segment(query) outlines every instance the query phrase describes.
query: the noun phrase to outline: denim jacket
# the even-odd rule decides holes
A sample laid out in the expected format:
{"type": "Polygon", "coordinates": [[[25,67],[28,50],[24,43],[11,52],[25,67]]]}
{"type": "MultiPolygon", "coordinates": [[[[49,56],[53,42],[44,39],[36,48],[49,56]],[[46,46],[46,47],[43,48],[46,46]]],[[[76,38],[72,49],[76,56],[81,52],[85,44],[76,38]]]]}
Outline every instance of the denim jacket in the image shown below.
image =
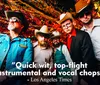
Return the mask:
{"type": "Polygon", "coordinates": [[[30,39],[22,37],[17,37],[11,40],[10,41],[10,37],[8,35],[4,34],[0,34],[0,70],[1,68],[1,67],[6,57],[6,63],[5,70],[10,71],[22,71],[26,69],[27,68],[22,68],[20,69],[16,68],[16,64],[12,64],[15,63],[20,62],[22,64],[31,63],[32,61],[33,48],[31,47],[33,47],[31,42],[30,39]]]}

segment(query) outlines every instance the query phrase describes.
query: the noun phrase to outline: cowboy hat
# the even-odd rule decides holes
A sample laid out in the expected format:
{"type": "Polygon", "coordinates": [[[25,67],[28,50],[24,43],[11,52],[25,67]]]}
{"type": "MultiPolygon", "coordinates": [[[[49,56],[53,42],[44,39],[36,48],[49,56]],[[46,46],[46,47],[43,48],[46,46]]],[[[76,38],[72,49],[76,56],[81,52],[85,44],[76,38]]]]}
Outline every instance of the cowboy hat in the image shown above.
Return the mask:
{"type": "Polygon", "coordinates": [[[43,25],[40,29],[40,30],[35,29],[35,35],[40,34],[46,35],[50,35],[52,33],[50,33],[47,25],[43,25]]]}
{"type": "Polygon", "coordinates": [[[27,30],[29,25],[27,20],[22,12],[17,11],[13,11],[9,10],[10,11],[5,11],[5,15],[8,21],[11,17],[17,17],[21,22],[24,26],[24,29],[23,27],[22,31],[26,31],[27,30]]]}
{"type": "Polygon", "coordinates": [[[61,36],[61,35],[58,31],[54,31],[53,30],[51,39],[57,38],[61,36]]]}
{"type": "Polygon", "coordinates": [[[63,23],[64,21],[68,19],[72,19],[73,20],[72,14],[68,12],[64,13],[63,12],[60,16],[60,20],[56,22],[59,24],[63,23]]]}
{"type": "Polygon", "coordinates": [[[76,14],[77,13],[81,12],[84,8],[85,9],[90,3],[90,0],[79,0],[75,5],[76,14]]]}

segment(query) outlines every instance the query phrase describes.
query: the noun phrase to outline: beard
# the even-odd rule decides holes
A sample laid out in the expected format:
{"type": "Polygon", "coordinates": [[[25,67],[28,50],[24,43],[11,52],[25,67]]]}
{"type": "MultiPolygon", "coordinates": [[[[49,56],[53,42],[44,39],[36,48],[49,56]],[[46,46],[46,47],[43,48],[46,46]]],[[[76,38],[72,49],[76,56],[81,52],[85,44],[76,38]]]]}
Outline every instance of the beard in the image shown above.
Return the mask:
{"type": "Polygon", "coordinates": [[[54,48],[55,47],[59,47],[61,45],[61,41],[60,43],[53,43],[54,48]]]}
{"type": "Polygon", "coordinates": [[[49,46],[48,45],[48,43],[46,42],[41,41],[43,42],[39,42],[40,46],[45,47],[49,46]]]}
{"type": "Polygon", "coordinates": [[[8,30],[15,30],[16,28],[14,26],[10,25],[8,25],[8,30]]]}

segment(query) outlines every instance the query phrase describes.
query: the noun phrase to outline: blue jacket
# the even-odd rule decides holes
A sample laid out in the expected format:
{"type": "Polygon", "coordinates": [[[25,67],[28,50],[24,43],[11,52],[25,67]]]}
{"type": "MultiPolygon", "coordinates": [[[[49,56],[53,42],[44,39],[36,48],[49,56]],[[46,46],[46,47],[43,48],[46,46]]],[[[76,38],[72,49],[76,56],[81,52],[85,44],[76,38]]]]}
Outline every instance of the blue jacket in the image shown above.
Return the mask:
{"type": "Polygon", "coordinates": [[[31,47],[33,47],[31,42],[30,39],[22,37],[17,37],[15,38],[11,41],[9,36],[5,34],[0,34],[0,70],[2,65],[2,64],[5,58],[6,58],[6,65],[5,69],[8,71],[21,71],[25,70],[25,68],[17,69],[15,64],[11,64],[14,62],[16,63],[17,62],[21,62],[21,64],[31,63],[32,61],[33,48],[31,47]]]}

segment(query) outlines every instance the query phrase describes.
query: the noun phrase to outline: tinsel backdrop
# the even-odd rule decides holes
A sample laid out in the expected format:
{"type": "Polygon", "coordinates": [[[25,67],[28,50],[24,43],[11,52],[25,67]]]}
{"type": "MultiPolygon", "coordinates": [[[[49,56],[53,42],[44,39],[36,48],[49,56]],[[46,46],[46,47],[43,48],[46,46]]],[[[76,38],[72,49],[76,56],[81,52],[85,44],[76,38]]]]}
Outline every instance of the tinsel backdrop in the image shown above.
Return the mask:
{"type": "MultiPolygon", "coordinates": [[[[0,0],[0,33],[5,33],[9,34],[8,30],[7,29],[7,23],[8,23],[5,17],[4,12],[6,10],[19,10],[25,14],[25,16],[27,19],[29,23],[29,28],[25,34],[24,34],[25,36],[31,38],[31,40],[34,36],[34,30],[36,29],[40,29],[43,24],[44,26],[44,24],[48,26],[52,32],[53,29],[55,29],[62,32],[61,28],[59,27],[61,26],[56,23],[57,19],[58,21],[59,16],[62,12],[69,11],[74,14],[74,6],[68,7],[65,11],[64,5],[60,6],[58,1],[61,1],[59,0],[0,0]]],[[[93,16],[96,18],[100,17],[100,0],[92,0],[94,7],[93,12],[93,16]]],[[[75,24],[76,27],[79,28],[81,27],[81,24],[75,24]]],[[[76,0],[73,0],[75,4],[78,0],[74,1],[76,0]]],[[[75,21],[78,23],[80,23],[77,20],[75,21]]]]}

